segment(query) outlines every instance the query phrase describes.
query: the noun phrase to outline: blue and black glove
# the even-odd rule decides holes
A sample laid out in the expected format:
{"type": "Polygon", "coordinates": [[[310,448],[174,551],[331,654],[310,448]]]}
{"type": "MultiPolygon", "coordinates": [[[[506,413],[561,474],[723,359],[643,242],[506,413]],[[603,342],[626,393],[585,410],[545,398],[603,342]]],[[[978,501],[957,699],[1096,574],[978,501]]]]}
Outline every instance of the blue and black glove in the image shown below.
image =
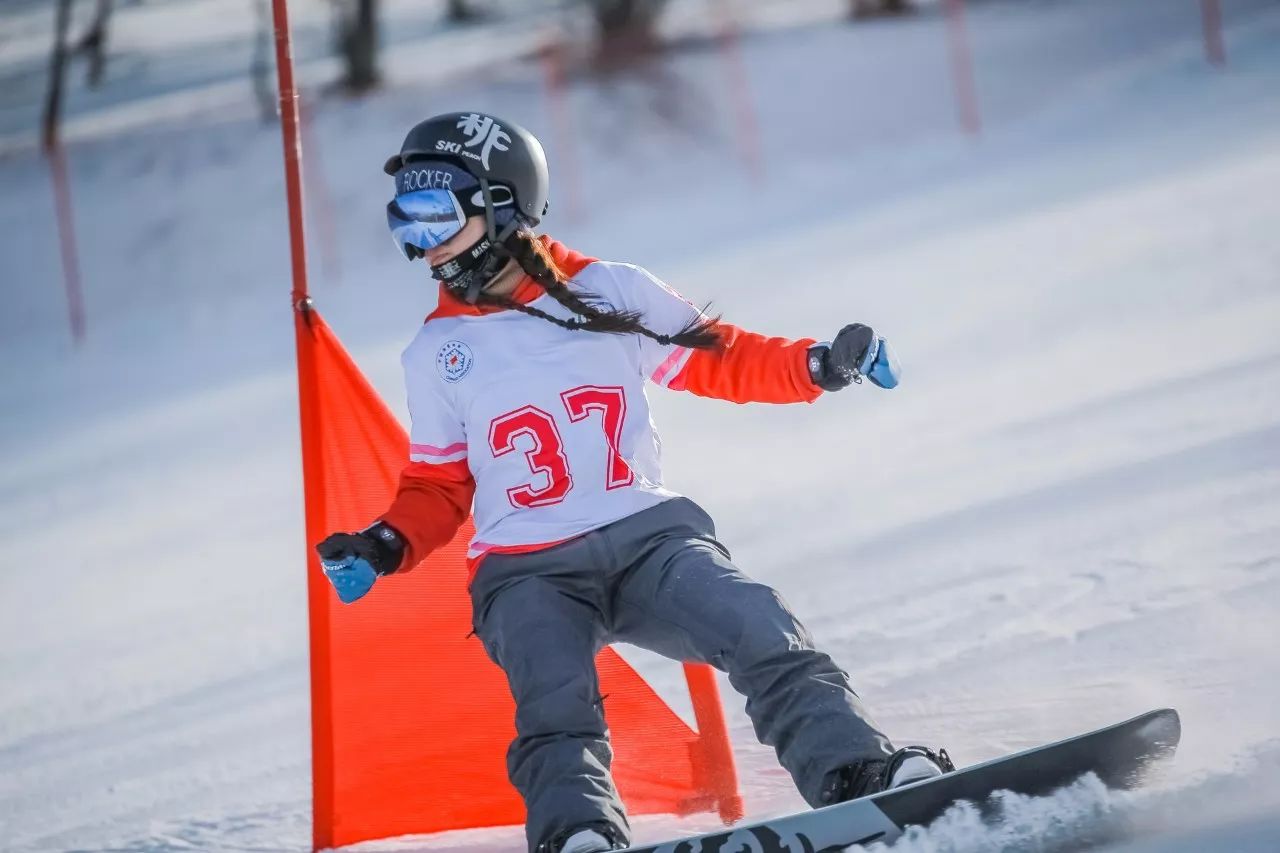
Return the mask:
{"type": "Polygon", "coordinates": [[[369,592],[378,577],[396,571],[404,559],[405,543],[399,533],[380,520],[364,530],[353,533],[333,533],[316,546],[324,573],[343,602],[349,604],[359,599],[369,592]]]}
{"type": "Polygon", "coordinates": [[[837,391],[853,383],[861,383],[864,376],[879,387],[889,389],[897,386],[901,371],[899,363],[889,344],[868,326],[861,324],[852,324],[841,329],[832,342],[813,345],[808,352],[808,364],[811,380],[825,391],[837,391]]]}

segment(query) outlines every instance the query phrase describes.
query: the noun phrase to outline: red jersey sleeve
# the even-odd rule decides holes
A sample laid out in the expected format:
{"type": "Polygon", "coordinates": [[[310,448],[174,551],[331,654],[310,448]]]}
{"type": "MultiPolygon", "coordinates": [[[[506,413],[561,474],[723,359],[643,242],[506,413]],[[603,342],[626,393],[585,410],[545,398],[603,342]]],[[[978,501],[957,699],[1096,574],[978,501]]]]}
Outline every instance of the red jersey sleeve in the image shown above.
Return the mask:
{"type": "Polygon", "coordinates": [[[406,553],[399,572],[410,571],[430,553],[452,539],[470,511],[476,485],[465,460],[444,463],[412,462],[402,470],[396,497],[381,519],[399,532],[406,542],[406,553]]]}

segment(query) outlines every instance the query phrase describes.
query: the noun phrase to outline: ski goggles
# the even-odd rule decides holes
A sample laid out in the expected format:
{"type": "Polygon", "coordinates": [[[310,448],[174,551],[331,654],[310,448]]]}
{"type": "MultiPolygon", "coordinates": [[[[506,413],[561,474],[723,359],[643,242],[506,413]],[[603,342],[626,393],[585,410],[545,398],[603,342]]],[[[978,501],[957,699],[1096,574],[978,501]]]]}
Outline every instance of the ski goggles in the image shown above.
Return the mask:
{"type": "MultiPolygon", "coordinates": [[[[469,216],[485,215],[485,200],[478,180],[468,172],[449,162],[429,161],[414,161],[402,166],[395,175],[396,196],[387,206],[387,221],[396,247],[410,260],[444,243],[462,230],[469,216]]],[[[495,223],[500,227],[507,225],[515,215],[514,196],[505,185],[495,184],[490,186],[490,197],[494,206],[495,223]]]]}
{"type": "Polygon", "coordinates": [[[387,204],[387,220],[393,240],[400,251],[409,259],[415,258],[408,247],[412,246],[423,252],[437,247],[458,234],[465,226],[467,213],[452,190],[438,189],[414,190],[400,195],[387,204]]]}

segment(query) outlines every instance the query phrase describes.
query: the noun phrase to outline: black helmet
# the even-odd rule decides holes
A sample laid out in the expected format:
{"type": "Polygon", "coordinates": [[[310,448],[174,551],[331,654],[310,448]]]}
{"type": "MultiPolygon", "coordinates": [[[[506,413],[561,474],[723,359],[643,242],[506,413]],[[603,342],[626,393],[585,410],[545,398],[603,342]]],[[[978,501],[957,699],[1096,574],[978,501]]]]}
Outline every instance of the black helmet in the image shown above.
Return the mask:
{"type": "Polygon", "coordinates": [[[448,160],[456,163],[481,181],[506,186],[514,194],[520,217],[527,226],[536,226],[548,210],[549,176],[545,152],[536,137],[525,128],[484,113],[458,112],[438,115],[418,123],[407,133],[399,153],[387,160],[383,171],[394,176],[405,164],[414,160],[448,160]]]}

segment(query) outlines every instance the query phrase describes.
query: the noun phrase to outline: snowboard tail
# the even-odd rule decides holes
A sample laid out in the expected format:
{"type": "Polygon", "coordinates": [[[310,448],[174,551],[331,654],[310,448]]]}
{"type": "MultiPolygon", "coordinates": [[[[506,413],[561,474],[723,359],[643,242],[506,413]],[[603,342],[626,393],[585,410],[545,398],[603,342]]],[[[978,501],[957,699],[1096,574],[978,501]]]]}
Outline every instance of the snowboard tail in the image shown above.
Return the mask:
{"type": "Polygon", "coordinates": [[[1108,787],[1126,789],[1139,785],[1150,763],[1173,755],[1181,735],[1179,716],[1174,709],[1159,709],[1095,731],[978,764],[920,782],[840,804],[776,818],[715,833],[648,846],[629,848],[627,853],[728,853],[745,849],[762,853],[835,853],[850,845],[894,841],[911,825],[926,826],[960,800],[982,804],[999,790],[1035,797],[1048,794],[1092,772],[1108,787]]]}

